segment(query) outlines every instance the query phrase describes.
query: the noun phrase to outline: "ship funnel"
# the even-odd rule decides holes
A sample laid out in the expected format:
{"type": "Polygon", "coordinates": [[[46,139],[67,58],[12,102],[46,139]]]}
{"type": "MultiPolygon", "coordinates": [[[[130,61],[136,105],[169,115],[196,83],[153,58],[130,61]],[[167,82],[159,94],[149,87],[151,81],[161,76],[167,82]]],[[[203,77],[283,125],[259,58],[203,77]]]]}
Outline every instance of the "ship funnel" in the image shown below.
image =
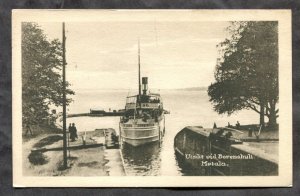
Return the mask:
{"type": "Polygon", "coordinates": [[[143,95],[146,95],[147,94],[148,86],[148,77],[142,77],[142,81],[143,91],[143,95]]]}

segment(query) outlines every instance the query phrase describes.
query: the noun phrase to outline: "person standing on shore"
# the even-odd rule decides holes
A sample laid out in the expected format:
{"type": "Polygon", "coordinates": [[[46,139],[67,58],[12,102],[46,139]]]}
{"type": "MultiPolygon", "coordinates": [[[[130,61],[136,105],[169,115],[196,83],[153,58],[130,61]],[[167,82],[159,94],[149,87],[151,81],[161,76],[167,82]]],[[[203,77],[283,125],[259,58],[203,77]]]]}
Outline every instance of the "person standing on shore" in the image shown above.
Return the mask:
{"type": "Polygon", "coordinates": [[[213,127],[214,129],[217,128],[217,126],[215,122],[214,123],[213,127]]]}
{"type": "Polygon", "coordinates": [[[238,120],[236,124],[236,129],[240,129],[240,124],[238,120]]]}
{"type": "Polygon", "coordinates": [[[75,137],[77,140],[78,136],[77,133],[77,129],[74,122],[73,124],[72,122],[71,131],[72,131],[71,134],[71,140],[74,141],[75,141],[75,137]]]}
{"type": "Polygon", "coordinates": [[[69,130],[69,139],[71,139],[72,133],[72,126],[71,125],[73,124],[69,123],[68,132],[69,130]]]}
{"type": "Polygon", "coordinates": [[[31,128],[29,124],[30,123],[26,123],[26,132],[25,134],[27,137],[28,131],[32,137],[33,135],[33,133],[31,128]]]}

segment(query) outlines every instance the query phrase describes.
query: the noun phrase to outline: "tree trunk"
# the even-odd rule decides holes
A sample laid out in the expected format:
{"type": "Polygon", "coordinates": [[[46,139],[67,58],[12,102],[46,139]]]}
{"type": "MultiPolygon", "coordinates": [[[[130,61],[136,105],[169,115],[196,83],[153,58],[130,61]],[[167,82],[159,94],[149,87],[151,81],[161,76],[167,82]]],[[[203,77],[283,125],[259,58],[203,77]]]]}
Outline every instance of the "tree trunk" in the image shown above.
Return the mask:
{"type": "Polygon", "coordinates": [[[275,104],[272,100],[272,102],[270,102],[270,112],[268,118],[269,118],[269,122],[268,123],[269,127],[273,128],[276,127],[277,123],[277,116],[275,104]]]}
{"type": "Polygon", "coordinates": [[[261,102],[260,105],[260,127],[261,125],[263,129],[265,126],[264,115],[265,117],[265,107],[263,102],[261,102]]]}

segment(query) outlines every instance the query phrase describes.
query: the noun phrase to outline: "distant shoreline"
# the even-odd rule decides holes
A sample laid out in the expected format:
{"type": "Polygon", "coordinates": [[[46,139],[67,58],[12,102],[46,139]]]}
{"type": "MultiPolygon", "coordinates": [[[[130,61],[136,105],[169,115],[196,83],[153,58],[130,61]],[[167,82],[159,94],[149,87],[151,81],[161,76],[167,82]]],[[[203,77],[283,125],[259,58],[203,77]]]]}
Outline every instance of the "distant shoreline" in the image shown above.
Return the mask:
{"type": "MultiPolygon", "coordinates": [[[[177,88],[167,89],[169,88],[163,89],[159,89],[155,88],[149,89],[153,91],[158,91],[160,90],[165,91],[163,90],[172,91],[176,91],[174,90],[179,91],[205,91],[209,88],[207,87],[189,87],[185,88],[177,88]]],[[[80,91],[94,91],[92,90],[97,91],[138,91],[138,89],[127,89],[123,88],[125,89],[119,88],[121,89],[114,88],[108,89],[110,88],[105,89],[107,88],[91,89],[85,88],[81,88],[79,89],[73,89],[75,92],[80,91]]]]}
{"type": "Polygon", "coordinates": [[[207,87],[191,87],[187,88],[183,88],[175,89],[174,90],[189,91],[205,91],[209,88],[207,87]]]}

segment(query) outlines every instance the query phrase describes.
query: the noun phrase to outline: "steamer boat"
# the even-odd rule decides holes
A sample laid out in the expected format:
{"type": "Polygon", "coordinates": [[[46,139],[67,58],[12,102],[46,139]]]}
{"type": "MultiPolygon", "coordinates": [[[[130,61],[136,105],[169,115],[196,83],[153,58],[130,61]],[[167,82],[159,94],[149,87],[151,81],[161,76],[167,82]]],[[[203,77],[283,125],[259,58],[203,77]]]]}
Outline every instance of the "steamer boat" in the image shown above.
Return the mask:
{"type": "Polygon", "coordinates": [[[157,141],[161,141],[164,135],[165,131],[165,119],[164,115],[163,102],[160,94],[148,93],[148,78],[143,76],[142,80],[142,86],[140,82],[140,47],[138,43],[138,65],[139,69],[138,74],[138,78],[139,94],[132,96],[128,96],[126,100],[125,109],[124,115],[120,119],[119,127],[120,129],[120,138],[121,142],[124,142],[133,146],[138,146],[157,141]],[[143,86],[143,91],[140,87],[143,86]]]}

